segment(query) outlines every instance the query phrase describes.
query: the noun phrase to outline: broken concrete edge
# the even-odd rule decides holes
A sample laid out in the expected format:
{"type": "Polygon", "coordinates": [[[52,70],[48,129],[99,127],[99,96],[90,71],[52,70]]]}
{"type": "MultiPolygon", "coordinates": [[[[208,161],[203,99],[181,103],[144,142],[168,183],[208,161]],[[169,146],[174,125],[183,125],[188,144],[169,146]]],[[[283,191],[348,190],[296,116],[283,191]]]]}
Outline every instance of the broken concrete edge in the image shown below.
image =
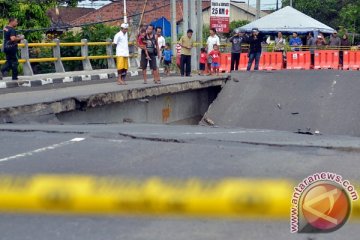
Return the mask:
{"type": "Polygon", "coordinates": [[[6,81],[1,81],[0,84],[0,88],[5,88],[26,87],[36,87],[51,84],[56,84],[74,82],[88,81],[95,80],[103,80],[117,77],[118,76],[117,72],[113,72],[115,73],[103,73],[91,75],[79,75],[51,78],[42,79],[34,80],[28,80],[6,81]]]}
{"type": "MultiPolygon", "coordinates": [[[[110,79],[119,77],[118,76],[117,70],[113,70],[115,71],[111,73],[87,74],[70,76],[51,78],[41,78],[40,74],[39,79],[29,80],[6,81],[0,81],[0,89],[8,88],[25,87],[37,87],[50,84],[57,84],[73,82],[91,81],[102,80],[110,79]]],[[[140,75],[138,71],[142,71],[140,69],[138,70],[129,70],[128,73],[131,77],[140,75]]],[[[152,71],[148,70],[146,74],[152,74],[152,71]]]]}
{"type": "Polygon", "coordinates": [[[113,92],[101,93],[76,97],[72,97],[61,99],[55,99],[52,101],[30,104],[31,105],[14,106],[0,109],[0,123],[14,123],[45,122],[56,122],[56,114],[77,110],[84,111],[88,108],[100,107],[109,104],[120,103],[128,101],[167,94],[190,91],[212,87],[223,87],[228,77],[211,78],[206,81],[202,80],[198,80],[152,86],[145,86],[140,88],[126,89],[114,91],[113,92]]]}

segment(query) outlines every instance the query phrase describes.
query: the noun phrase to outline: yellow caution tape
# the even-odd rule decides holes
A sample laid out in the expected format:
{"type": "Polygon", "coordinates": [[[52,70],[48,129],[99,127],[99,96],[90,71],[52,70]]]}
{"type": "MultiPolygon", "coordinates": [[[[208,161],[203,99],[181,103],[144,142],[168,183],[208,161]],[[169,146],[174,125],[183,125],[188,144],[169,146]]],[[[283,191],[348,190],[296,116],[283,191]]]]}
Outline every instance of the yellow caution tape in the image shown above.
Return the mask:
{"type": "MultiPolygon", "coordinates": [[[[176,215],[214,217],[263,218],[276,218],[289,219],[294,183],[289,181],[275,180],[244,180],[231,178],[218,181],[202,181],[198,179],[180,180],[164,180],[156,177],[145,180],[132,180],[115,177],[97,177],[69,175],[38,175],[31,177],[0,176],[0,212],[23,213],[40,213],[61,214],[65,213],[78,214],[111,214],[134,215],[176,215]]],[[[354,212],[358,218],[360,215],[360,206],[354,204],[354,212]]]]}

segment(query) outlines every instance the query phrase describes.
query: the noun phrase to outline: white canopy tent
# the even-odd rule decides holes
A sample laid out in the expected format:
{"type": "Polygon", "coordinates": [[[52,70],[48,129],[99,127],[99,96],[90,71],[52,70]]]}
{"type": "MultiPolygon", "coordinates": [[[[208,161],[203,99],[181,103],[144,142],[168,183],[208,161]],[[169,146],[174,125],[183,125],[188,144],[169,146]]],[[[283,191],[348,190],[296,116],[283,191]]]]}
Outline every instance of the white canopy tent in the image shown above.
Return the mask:
{"type": "Polygon", "coordinates": [[[270,34],[275,33],[280,31],[284,33],[290,33],[294,32],[301,33],[314,32],[315,34],[319,32],[327,34],[334,32],[334,29],[318,21],[295,9],[289,6],[287,6],[271,14],[265,16],[242,27],[237,29],[248,32],[254,28],[258,28],[262,32],[270,34]]]}

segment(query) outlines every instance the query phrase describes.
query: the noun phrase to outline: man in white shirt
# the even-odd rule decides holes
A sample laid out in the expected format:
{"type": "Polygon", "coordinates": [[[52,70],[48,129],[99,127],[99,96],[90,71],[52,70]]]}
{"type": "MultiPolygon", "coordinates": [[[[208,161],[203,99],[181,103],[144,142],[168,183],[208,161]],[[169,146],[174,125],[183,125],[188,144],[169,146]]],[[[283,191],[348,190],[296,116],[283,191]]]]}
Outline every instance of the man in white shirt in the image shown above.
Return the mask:
{"type": "MultiPolygon", "coordinates": [[[[164,49],[166,45],[166,41],[164,37],[162,35],[162,28],[160,27],[156,27],[156,37],[159,49],[161,53],[164,49]]],[[[160,67],[161,57],[159,58],[157,58],[157,66],[160,67]]],[[[161,55],[162,57],[162,54],[161,55]]]]}
{"type": "Polygon", "coordinates": [[[116,55],[117,63],[118,77],[117,84],[122,85],[126,85],[125,79],[127,74],[128,66],[129,51],[128,42],[128,33],[127,35],[128,28],[128,24],[126,23],[122,23],[121,26],[121,30],[115,35],[113,43],[114,44],[116,45],[116,55]]]}
{"type": "MultiPolygon", "coordinates": [[[[217,29],[214,28],[210,29],[210,36],[208,37],[206,45],[207,45],[207,52],[209,53],[213,50],[213,46],[216,44],[218,46],[220,46],[220,40],[218,36],[216,34],[216,30],[217,29]]],[[[208,58],[208,64],[207,62],[208,72],[211,68],[211,62],[212,64],[211,58],[208,58]]]]}
{"type": "Polygon", "coordinates": [[[212,29],[210,29],[210,35],[207,40],[207,52],[210,53],[213,49],[213,47],[216,43],[216,45],[220,46],[220,40],[218,36],[216,34],[216,29],[214,28],[212,29]]]}

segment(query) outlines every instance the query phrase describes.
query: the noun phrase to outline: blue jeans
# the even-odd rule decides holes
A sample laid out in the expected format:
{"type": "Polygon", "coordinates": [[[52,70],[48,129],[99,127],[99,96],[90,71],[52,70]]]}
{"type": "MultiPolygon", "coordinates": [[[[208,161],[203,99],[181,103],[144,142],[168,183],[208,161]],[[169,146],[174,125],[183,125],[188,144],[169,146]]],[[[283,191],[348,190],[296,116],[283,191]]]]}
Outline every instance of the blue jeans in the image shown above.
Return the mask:
{"type": "Polygon", "coordinates": [[[254,70],[259,70],[259,63],[261,55],[261,52],[257,52],[259,53],[250,53],[249,56],[249,60],[247,68],[247,71],[250,71],[251,69],[252,64],[255,59],[255,65],[254,70]]]}

